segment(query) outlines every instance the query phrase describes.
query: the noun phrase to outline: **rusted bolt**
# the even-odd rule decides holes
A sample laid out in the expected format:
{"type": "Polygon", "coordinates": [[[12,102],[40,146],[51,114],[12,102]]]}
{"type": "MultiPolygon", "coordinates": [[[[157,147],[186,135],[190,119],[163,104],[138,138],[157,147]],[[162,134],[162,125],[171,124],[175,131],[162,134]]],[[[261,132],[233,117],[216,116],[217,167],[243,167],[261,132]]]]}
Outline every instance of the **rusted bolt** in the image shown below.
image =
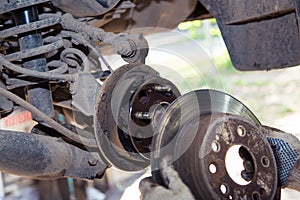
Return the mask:
{"type": "Polygon", "coordinates": [[[237,127],[237,134],[241,137],[245,137],[246,135],[246,131],[244,127],[240,125],[237,127]]]}
{"type": "Polygon", "coordinates": [[[120,45],[120,46],[117,47],[117,52],[123,52],[124,51],[124,47],[120,45]]]}
{"type": "Polygon", "coordinates": [[[95,157],[91,157],[88,162],[91,166],[96,166],[98,162],[98,159],[94,158],[95,157]]]}

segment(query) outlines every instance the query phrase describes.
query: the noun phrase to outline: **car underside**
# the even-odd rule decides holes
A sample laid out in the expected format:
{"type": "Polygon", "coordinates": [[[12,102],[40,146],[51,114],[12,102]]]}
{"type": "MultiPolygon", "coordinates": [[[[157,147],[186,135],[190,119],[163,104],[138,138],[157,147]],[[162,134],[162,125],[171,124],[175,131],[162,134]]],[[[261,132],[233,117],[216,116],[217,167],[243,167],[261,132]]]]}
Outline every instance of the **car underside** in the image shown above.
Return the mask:
{"type": "MultiPolygon", "coordinates": [[[[180,22],[216,18],[219,27],[235,68],[242,71],[271,70],[296,66],[300,64],[300,26],[299,1],[285,0],[264,1],[172,0],[1,0],[0,5],[0,110],[1,118],[6,118],[21,106],[30,112],[36,124],[30,132],[0,130],[0,170],[9,173],[24,177],[46,180],[70,177],[91,180],[102,177],[108,167],[113,167],[126,171],[138,171],[151,166],[157,182],[164,182],[159,172],[161,158],[172,155],[175,168],[182,172],[183,180],[189,184],[194,195],[199,199],[206,197],[228,197],[236,195],[253,197],[259,191],[259,199],[278,199],[278,184],[275,158],[269,145],[264,136],[270,128],[262,126],[253,113],[237,99],[220,91],[210,90],[198,90],[182,95],[174,83],[162,77],[159,72],[144,63],[150,50],[145,35],[134,30],[148,28],[148,34],[175,28],[180,22]],[[196,170],[193,165],[205,166],[213,160],[222,168],[225,155],[222,149],[227,149],[236,144],[243,145],[250,156],[252,164],[262,173],[254,173],[251,186],[239,186],[239,194],[220,194],[214,190],[218,185],[206,181],[211,178],[205,167],[196,170]],[[106,59],[100,45],[110,46],[108,52],[120,56],[127,64],[120,66],[112,66],[106,59]],[[190,157],[196,150],[204,155],[197,162],[190,157]],[[218,134],[222,134],[227,131],[227,139],[216,141],[218,134]],[[247,137],[247,142],[238,138],[232,140],[234,129],[241,138],[247,137]],[[198,181],[188,181],[194,177],[203,182],[200,188],[198,181]],[[188,175],[184,174],[186,165],[192,172],[188,175]],[[246,130],[252,132],[255,136],[243,135],[246,130]],[[259,161],[264,154],[264,162],[259,161]],[[185,148],[177,144],[186,144],[185,148]]],[[[227,175],[218,174],[219,179],[225,181],[230,179],[227,175]]]]}

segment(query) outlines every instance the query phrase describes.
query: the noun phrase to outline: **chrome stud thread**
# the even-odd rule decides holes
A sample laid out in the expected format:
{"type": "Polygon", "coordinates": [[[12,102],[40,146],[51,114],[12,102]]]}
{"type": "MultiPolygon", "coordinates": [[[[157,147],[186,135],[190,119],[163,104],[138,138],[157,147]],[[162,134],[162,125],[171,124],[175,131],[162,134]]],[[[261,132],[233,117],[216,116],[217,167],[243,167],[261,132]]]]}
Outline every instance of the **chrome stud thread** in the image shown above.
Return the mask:
{"type": "Polygon", "coordinates": [[[144,120],[151,120],[152,119],[152,115],[148,112],[138,112],[134,114],[136,118],[144,120]]]}

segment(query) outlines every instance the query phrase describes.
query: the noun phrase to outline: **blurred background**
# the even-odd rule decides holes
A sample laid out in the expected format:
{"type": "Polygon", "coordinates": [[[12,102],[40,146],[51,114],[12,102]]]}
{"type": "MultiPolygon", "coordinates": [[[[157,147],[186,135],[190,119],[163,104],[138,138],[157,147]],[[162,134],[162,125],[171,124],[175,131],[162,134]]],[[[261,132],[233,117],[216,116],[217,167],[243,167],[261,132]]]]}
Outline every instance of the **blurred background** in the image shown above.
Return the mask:
{"type": "MultiPolygon", "coordinates": [[[[235,70],[231,63],[229,55],[215,20],[194,21],[181,23],[177,29],[153,34],[147,36],[150,48],[150,52],[146,63],[160,72],[162,76],[167,78],[174,82],[183,94],[192,90],[204,88],[217,89],[230,94],[238,99],[248,106],[263,124],[275,127],[300,137],[300,127],[299,123],[300,117],[300,90],[297,89],[299,83],[300,67],[273,71],[257,72],[242,72],[235,70]]],[[[138,173],[127,173],[109,168],[104,178],[94,183],[81,181],[76,181],[72,179],[49,181],[35,181],[0,173],[0,200],[9,199],[82,199],[95,200],[108,199],[115,200],[119,199],[128,200],[139,199],[138,183],[141,178],[150,175],[149,169],[138,173]]],[[[23,130],[30,130],[33,125],[30,113],[21,109],[6,118],[0,119],[0,127],[4,129],[23,130]]],[[[290,190],[282,190],[282,200],[296,199],[300,198],[300,193],[290,190]]],[[[118,56],[108,55],[107,60],[115,69],[124,63],[118,56]]],[[[153,29],[143,28],[135,31],[147,34],[153,29]]]]}

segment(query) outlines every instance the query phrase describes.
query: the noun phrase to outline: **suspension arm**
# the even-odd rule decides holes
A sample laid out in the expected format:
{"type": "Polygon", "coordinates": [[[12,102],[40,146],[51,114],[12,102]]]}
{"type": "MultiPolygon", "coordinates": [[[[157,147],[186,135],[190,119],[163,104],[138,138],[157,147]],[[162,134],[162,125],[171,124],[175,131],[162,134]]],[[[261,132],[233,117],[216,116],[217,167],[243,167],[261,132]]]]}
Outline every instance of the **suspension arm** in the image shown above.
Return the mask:
{"type": "Polygon", "coordinates": [[[95,155],[64,142],[62,139],[39,135],[12,131],[0,130],[0,171],[36,179],[54,179],[68,177],[80,179],[89,179],[100,178],[104,173],[107,166],[100,158],[95,155]]]}

